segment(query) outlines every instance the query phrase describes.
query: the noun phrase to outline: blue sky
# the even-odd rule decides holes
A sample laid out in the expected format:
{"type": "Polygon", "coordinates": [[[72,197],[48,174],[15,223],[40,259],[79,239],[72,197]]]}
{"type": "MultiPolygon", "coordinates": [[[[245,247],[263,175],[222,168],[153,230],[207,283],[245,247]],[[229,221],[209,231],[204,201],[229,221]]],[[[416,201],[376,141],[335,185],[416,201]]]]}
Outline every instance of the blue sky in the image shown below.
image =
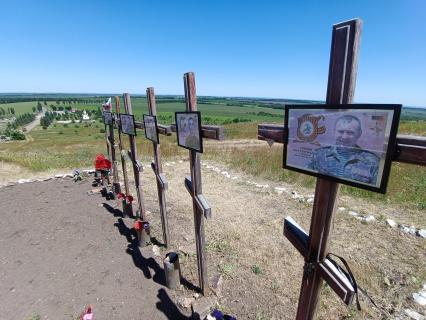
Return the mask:
{"type": "Polygon", "coordinates": [[[0,92],[51,92],[144,93],[147,86],[154,86],[157,94],[183,94],[183,72],[195,71],[198,95],[240,96],[312,99],[324,100],[326,91],[332,24],[360,16],[363,21],[363,29],[355,101],[369,103],[398,103],[415,106],[426,106],[426,0],[380,1],[248,1],[217,0],[213,1],[42,1],[0,1],[0,28],[1,32],[0,51],[0,92]]]}

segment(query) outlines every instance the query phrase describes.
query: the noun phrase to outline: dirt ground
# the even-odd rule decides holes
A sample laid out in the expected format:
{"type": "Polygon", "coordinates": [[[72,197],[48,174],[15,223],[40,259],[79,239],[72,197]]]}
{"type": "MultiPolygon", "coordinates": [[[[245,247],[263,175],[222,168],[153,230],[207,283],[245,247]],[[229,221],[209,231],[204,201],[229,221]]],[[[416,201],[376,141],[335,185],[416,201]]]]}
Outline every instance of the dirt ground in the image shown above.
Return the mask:
{"type": "MultiPolygon", "coordinates": [[[[143,249],[136,247],[131,227],[133,219],[121,217],[116,203],[97,195],[88,196],[86,192],[91,189],[91,176],[78,184],[69,179],[56,179],[44,182],[34,182],[0,189],[1,208],[0,233],[0,319],[30,319],[31,315],[40,315],[41,319],[75,319],[88,303],[93,306],[96,319],[184,319],[185,310],[179,306],[180,299],[192,297],[195,292],[190,286],[198,284],[197,277],[192,206],[191,199],[183,184],[184,178],[189,172],[189,162],[184,160],[165,163],[164,168],[169,185],[166,197],[172,243],[169,249],[180,252],[182,274],[186,285],[176,292],[165,289],[161,258],[168,250],[158,244],[162,239],[155,179],[151,169],[147,167],[142,174],[144,200],[152,230],[153,244],[143,249]]],[[[289,215],[308,231],[312,205],[292,199],[292,186],[265,181],[227,170],[221,164],[203,163],[203,193],[212,208],[212,219],[205,222],[206,232],[209,280],[223,276],[223,288],[218,297],[212,292],[217,307],[242,319],[294,319],[302,277],[303,259],[282,234],[283,218],[289,215]],[[275,185],[288,191],[278,195],[274,190],[275,185]]],[[[347,259],[360,286],[367,290],[381,309],[376,308],[361,295],[362,312],[356,312],[353,307],[347,308],[327,285],[322,289],[318,315],[320,319],[405,319],[403,309],[410,308],[422,314],[426,311],[412,301],[412,293],[418,291],[426,280],[426,239],[400,233],[380,220],[370,224],[362,224],[347,213],[350,209],[370,212],[378,216],[382,209],[370,204],[363,205],[347,197],[341,197],[339,205],[347,209],[337,213],[332,234],[331,251],[347,259]]],[[[297,190],[299,194],[310,195],[314,190],[297,190]]],[[[386,212],[391,216],[399,208],[391,208],[386,212]]]]}

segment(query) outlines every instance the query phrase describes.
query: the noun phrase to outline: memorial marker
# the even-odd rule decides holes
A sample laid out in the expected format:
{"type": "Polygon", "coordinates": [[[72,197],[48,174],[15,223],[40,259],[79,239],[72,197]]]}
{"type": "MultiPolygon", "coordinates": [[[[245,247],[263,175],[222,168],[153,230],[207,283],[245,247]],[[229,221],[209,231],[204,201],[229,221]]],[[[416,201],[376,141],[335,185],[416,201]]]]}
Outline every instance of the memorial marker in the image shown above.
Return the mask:
{"type": "Polygon", "coordinates": [[[146,223],[145,210],[142,193],[140,185],[140,173],[142,170],[142,166],[140,162],[136,159],[137,155],[135,138],[136,134],[136,124],[135,126],[130,96],[127,92],[123,94],[124,104],[126,114],[120,114],[120,127],[122,128],[122,132],[128,134],[129,136],[130,151],[128,153],[132,163],[134,175],[136,191],[138,203],[139,208],[136,215],[144,222],[146,223]]]}
{"type": "Polygon", "coordinates": [[[178,122],[171,128],[177,132],[178,143],[189,150],[190,166],[191,177],[185,177],[185,187],[192,197],[194,218],[195,232],[199,285],[202,294],[207,296],[208,292],[207,260],[205,246],[204,218],[208,219],[211,218],[211,209],[207,201],[202,193],[201,168],[200,163],[200,155],[199,151],[202,151],[202,138],[210,138],[218,140],[223,140],[223,127],[213,126],[201,126],[201,114],[197,112],[197,103],[194,73],[190,72],[184,75],[184,81],[186,108],[187,113],[177,113],[176,118],[178,122]],[[180,118],[179,114],[184,114],[180,118]]]}
{"type": "MultiPolygon", "coordinates": [[[[316,311],[322,280],[326,281],[339,297],[347,304],[351,303],[356,292],[356,284],[352,276],[338,269],[328,253],[329,236],[331,232],[337,197],[339,192],[340,184],[329,178],[321,177],[317,179],[309,236],[291,217],[286,218],[284,224],[284,234],[305,259],[304,271],[296,319],[300,320],[312,319],[316,311]]],[[[334,25],[332,39],[327,96],[326,103],[335,105],[348,104],[352,103],[355,87],[357,61],[360,41],[361,19],[355,19],[334,25]]],[[[397,161],[422,165],[426,165],[426,141],[423,137],[405,136],[396,136],[396,148],[390,151],[390,157],[393,161],[397,161]]],[[[258,126],[258,139],[265,140],[270,144],[273,142],[286,143],[289,137],[283,125],[263,124],[258,126]]]]}
{"type": "MultiPolygon", "coordinates": [[[[124,198],[122,198],[123,215],[128,216],[133,216],[132,202],[127,202],[126,199],[130,194],[129,189],[129,185],[127,172],[126,159],[128,157],[127,152],[124,148],[122,138],[121,124],[118,117],[116,120],[118,132],[119,147],[122,167],[123,174],[123,178],[125,190],[124,198]]],[[[115,97],[116,113],[117,117],[120,113],[120,98],[117,96],[115,97]]]]}
{"type": "MultiPolygon", "coordinates": [[[[154,88],[151,87],[146,90],[147,101],[148,101],[149,116],[144,115],[144,124],[146,137],[151,140],[153,144],[154,162],[150,163],[155,174],[156,178],[160,211],[160,216],[162,224],[163,240],[166,247],[168,247],[170,243],[170,235],[168,226],[168,222],[166,206],[165,192],[168,188],[168,184],[162,168],[160,147],[159,143],[159,130],[156,115],[157,115],[154,88]]],[[[171,135],[171,131],[170,129],[165,131],[165,135],[171,135]]]]}

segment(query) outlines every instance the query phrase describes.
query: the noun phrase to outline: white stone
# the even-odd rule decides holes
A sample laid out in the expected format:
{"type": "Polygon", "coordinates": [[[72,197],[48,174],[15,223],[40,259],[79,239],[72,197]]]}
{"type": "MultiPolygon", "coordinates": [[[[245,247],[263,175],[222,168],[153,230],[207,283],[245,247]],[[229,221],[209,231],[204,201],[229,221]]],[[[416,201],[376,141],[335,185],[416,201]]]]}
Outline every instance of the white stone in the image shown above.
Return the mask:
{"type": "MultiPolygon", "coordinates": [[[[426,229],[421,229],[417,230],[417,235],[423,238],[426,238],[426,229]]],[[[426,288],[426,283],[425,286],[426,288]]]]}
{"type": "Polygon", "coordinates": [[[413,226],[409,227],[405,225],[401,224],[400,226],[399,224],[399,228],[401,232],[408,234],[415,235],[417,231],[417,229],[413,226]]]}
{"type": "Polygon", "coordinates": [[[410,317],[411,319],[418,320],[425,320],[425,316],[424,316],[413,310],[409,309],[405,309],[404,311],[406,315],[410,317]]]}
{"type": "Polygon", "coordinates": [[[230,174],[226,171],[222,171],[221,174],[225,175],[225,176],[230,174]]]}
{"type": "Polygon", "coordinates": [[[22,184],[27,182],[27,180],[25,179],[20,179],[16,182],[19,184],[22,184]]]}
{"type": "Polygon", "coordinates": [[[191,297],[189,298],[181,298],[178,300],[178,304],[183,307],[187,309],[189,309],[191,305],[195,300],[195,298],[191,297]]]}
{"type": "Polygon", "coordinates": [[[207,165],[206,167],[207,169],[211,169],[214,168],[210,165],[207,165]]]}
{"type": "Polygon", "coordinates": [[[368,223],[372,222],[376,220],[374,216],[373,215],[369,215],[365,217],[364,218],[363,220],[367,223],[368,223]]]}
{"type": "MultiPolygon", "coordinates": [[[[181,160],[178,161],[180,164],[184,162],[181,160]]],[[[207,164],[203,163],[201,164],[204,166],[207,164]]]]}
{"type": "Polygon", "coordinates": [[[357,212],[353,211],[349,211],[348,214],[352,216],[357,217],[359,214],[357,212]]]}
{"type": "Polygon", "coordinates": [[[389,226],[393,228],[397,227],[397,224],[394,220],[390,219],[386,219],[386,222],[389,226]]]}
{"type": "Polygon", "coordinates": [[[346,208],[344,207],[340,207],[339,206],[338,211],[342,211],[341,212],[346,210],[346,208]]]}
{"type": "Polygon", "coordinates": [[[159,256],[161,256],[160,248],[156,245],[153,245],[152,250],[154,255],[158,257],[159,256]]]}
{"type": "Polygon", "coordinates": [[[314,202],[314,198],[309,198],[305,201],[308,203],[313,203],[314,202]]]}
{"type": "Polygon", "coordinates": [[[424,292],[423,291],[419,293],[414,293],[413,296],[414,301],[419,304],[423,306],[426,306],[426,292],[424,292]],[[423,293],[425,294],[423,296],[422,292],[423,293]]]}
{"type": "Polygon", "coordinates": [[[286,188],[282,187],[275,187],[274,190],[277,194],[282,194],[285,190],[286,192],[286,188]]]}
{"type": "Polygon", "coordinates": [[[239,177],[235,176],[230,179],[234,180],[239,179],[237,178],[239,177]]]}

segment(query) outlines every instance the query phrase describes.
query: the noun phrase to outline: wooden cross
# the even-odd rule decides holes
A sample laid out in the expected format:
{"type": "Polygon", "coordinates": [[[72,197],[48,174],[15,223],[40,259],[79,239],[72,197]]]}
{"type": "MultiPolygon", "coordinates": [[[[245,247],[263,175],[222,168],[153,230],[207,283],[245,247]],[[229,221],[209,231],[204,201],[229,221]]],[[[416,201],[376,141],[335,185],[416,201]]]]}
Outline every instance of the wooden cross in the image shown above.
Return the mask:
{"type": "MultiPolygon", "coordinates": [[[[331,232],[337,197],[340,187],[338,183],[318,177],[317,181],[309,235],[291,218],[286,218],[284,224],[284,234],[302,255],[305,260],[305,264],[296,319],[301,320],[312,319],[315,313],[322,281],[325,280],[330,286],[346,304],[351,303],[354,295],[354,289],[344,276],[330,263],[330,259],[326,258],[328,251],[329,236],[331,232]]],[[[362,20],[356,19],[334,25],[333,29],[328,84],[326,104],[348,104],[352,102],[355,88],[356,72],[362,20]]],[[[403,136],[397,136],[397,147],[392,160],[422,165],[426,165],[426,139],[421,137],[403,136]]],[[[270,144],[274,142],[285,143],[287,137],[283,125],[262,124],[258,126],[258,139],[265,140],[270,144]]]]}
{"type": "MultiPolygon", "coordinates": [[[[199,285],[201,292],[205,297],[208,293],[207,258],[206,256],[204,222],[203,216],[207,219],[211,219],[211,209],[207,201],[202,193],[201,168],[200,163],[200,155],[197,151],[189,150],[190,166],[190,170],[191,176],[185,178],[185,187],[192,197],[194,218],[195,232],[199,285]]],[[[184,82],[186,106],[186,111],[190,112],[197,111],[197,103],[194,73],[190,72],[184,75],[184,82]]],[[[223,127],[213,126],[201,126],[202,137],[219,140],[223,140],[223,127]]],[[[175,124],[171,130],[176,130],[175,124]]]]}
{"type": "Polygon", "coordinates": [[[112,193],[115,199],[115,195],[121,192],[119,181],[119,178],[117,168],[116,149],[117,145],[115,144],[114,129],[114,124],[116,117],[113,113],[112,116],[112,121],[109,125],[105,124],[106,131],[107,137],[107,141],[108,153],[110,160],[112,164],[112,168],[113,182],[112,193]]]}
{"type": "MultiPolygon", "coordinates": [[[[130,195],[129,188],[129,184],[128,179],[126,162],[127,152],[124,148],[122,137],[121,127],[119,119],[120,109],[120,97],[116,95],[115,99],[116,113],[116,121],[118,132],[119,147],[122,167],[123,174],[123,178],[125,190],[125,194],[126,196],[130,195]]],[[[133,216],[132,202],[128,203],[127,204],[124,200],[123,203],[123,215],[132,216],[133,216]]]]}
{"type": "MultiPolygon", "coordinates": [[[[143,221],[146,221],[145,208],[143,202],[143,197],[140,185],[140,173],[142,170],[142,166],[140,162],[136,158],[137,154],[136,147],[135,136],[129,135],[130,150],[128,153],[131,160],[133,169],[135,184],[136,191],[138,203],[139,208],[136,215],[143,221]]],[[[132,108],[130,96],[127,92],[123,94],[124,104],[125,110],[127,114],[132,114],[132,108]]]]}
{"type": "MultiPolygon", "coordinates": [[[[152,161],[151,165],[156,177],[158,194],[160,211],[160,215],[162,223],[163,239],[164,243],[166,247],[170,244],[170,236],[169,232],[166,205],[165,192],[168,188],[168,184],[162,168],[160,146],[155,142],[153,142],[154,163],[152,161]]],[[[157,116],[154,88],[151,87],[146,90],[146,94],[148,103],[149,114],[152,116],[157,116]]],[[[166,130],[165,135],[171,135],[171,131],[169,126],[169,130],[166,130]]],[[[160,133],[160,131],[157,127],[158,133],[160,133]]],[[[163,132],[165,131],[161,130],[163,132]]]]}

